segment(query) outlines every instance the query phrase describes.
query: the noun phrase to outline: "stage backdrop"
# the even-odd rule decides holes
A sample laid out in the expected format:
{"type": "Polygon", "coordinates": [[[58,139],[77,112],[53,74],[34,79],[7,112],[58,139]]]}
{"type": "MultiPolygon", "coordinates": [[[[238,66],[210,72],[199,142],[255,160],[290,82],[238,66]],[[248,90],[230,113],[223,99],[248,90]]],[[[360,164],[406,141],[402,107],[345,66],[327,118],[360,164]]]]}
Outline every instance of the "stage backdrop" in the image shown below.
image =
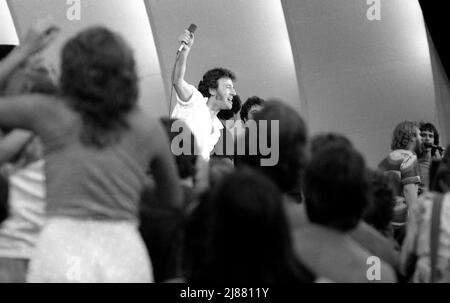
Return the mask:
{"type": "Polygon", "coordinates": [[[420,7],[417,0],[391,0],[369,1],[373,3],[380,3],[379,12],[380,20],[369,21],[377,16],[374,5],[364,0],[282,0],[285,15],[296,64],[298,78],[304,91],[311,130],[314,133],[331,130],[348,135],[359,149],[365,154],[369,164],[374,168],[389,151],[392,131],[397,124],[404,120],[425,120],[438,124],[432,73],[426,32],[420,7]]]}
{"type": "Polygon", "coordinates": [[[278,97],[289,104],[307,120],[312,134],[324,131],[335,131],[347,135],[366,156],[369,164],[373,167],[388,153],[393,127],[403,120],[423,120],[438,123],[429,48],[421,10],[417,0],[383,0],[377,1],[355,0],[125,0],[42,0],[36,1],[8,0],[19,29],[19,36],[40,17],[51,15],[64,30],[62,37],[47,53],[48,60],[54,63],[63,41],[80,29],[93,24],[104,24],[123,34],[135,50],[141,78],[141,101],[145,108],[157,115],[168,115],[167,105],[170,92],[170,74],[177,47],[177,36],[192,23],[197,23],[196,42],[189,59],[186,79],[196,86],[206,70],[219,66],[228,67],[237,73],[236,89],[243,99],[256,94],[263,98],[278,97]],[[81,21],[70,21],[67,17],[68,3],[81,2],[81,21]],[[373,12],[373,6],[380,3],[379,12],[373,12]]]}
{"type": "Polygon", "coordinates": [[[80,30],[93,25],[103,25],[116,31],[121,34],[134,50],[140,79],[140,103],[144,109],[159,117],[168,111],[165,92],[159,64],[148,17],[143,0],[71,0],[67,1],[55,0],[33,0],[29,1],[17,0],[9,0],[8,2],[19,33],[19,37],[23,37],[25,31],[39,19],[48,17],[54,20],[62,29],[61,35],[54,45],[44,54],[48,62],[58,68],[59,64],[59,53],[64,42],[80,30]],[[79,2],[80,10],[76,10],[79,2]]]}
{"type": "Polygon", "coordinates": [[[297,111],[305,113],[297,85],[296,73],[288,34],[280,0],[146,0],[147,5],[166,85],[166,91],[170,89],[170,77],[175,57],[175,53],[178,48],[177,39],[192,22],[197,25],[195,44],[190,54],[186,76],[186,80],[196,87],[206,71],[215,67],[225,67],[235,72],[237,77],[235,88],[243,101],[254,94],[263,98],[277,97],[289,104],[297,111]]]}

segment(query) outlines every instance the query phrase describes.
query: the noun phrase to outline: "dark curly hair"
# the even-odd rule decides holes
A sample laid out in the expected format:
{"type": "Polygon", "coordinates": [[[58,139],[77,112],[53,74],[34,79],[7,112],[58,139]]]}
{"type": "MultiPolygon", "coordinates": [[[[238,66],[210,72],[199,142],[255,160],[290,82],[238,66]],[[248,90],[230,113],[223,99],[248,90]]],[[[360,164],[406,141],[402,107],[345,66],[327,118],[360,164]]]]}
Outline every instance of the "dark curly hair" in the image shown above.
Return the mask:
{"type": "Polygon", "coordinates": [[[217,89],[218,87],[218,80],[222,78],[229,78],[233,81],[235,81],[236,77],[235,77],[234,73],[227,69],[223,68],[215,68],[211,70],[210,70],[204,74],[203,79],[199,82],[198,89],[203,96],[207,98],[211,96],[209,89],[217,89]]]}
{"type": "Polygon", "coordinates": [[[416,135],[416,130],[419,127],[417,123],[409,121],[404,121],[396,126],[393,133],[391,146],[391,150],[406,149],[409,144],[416,135]]]}
{"type": "Polygon", "coordinates": [[[432,123],[428,122],[421,122],[419,125],[420,131],[428,131],[433,133],[434,135],[434,140],[433,144],[435,145],[439,145],[440,141],[439,133],[438,133],[437,129],[432,123]]]}
{"type": "Polygon", "coordinates": [[[84,123],[84,130],[81,136],[81,140],[84,144],[101,148],[119,140],[121,132],[129,127],[126,116],[136,105],[138,94],[137,75],[135,69],[135,63],[132,51],[120,36],[103,27],[92,27],[81,32],[67,42],[63,49],[62,56],[62,72],[60,81],[62,93],[67,97],[70,106],[81,115],[84,123]]]}
{"type": "Polygon", "coordinates": [[[256,105],[260,105],[261,106],[263,105],[265,101],[262,99],[256,96],[252,96],[254,97],[249,97],[246,101],[242,106],[241,110],[240,115],[242,121],[245,122],[248,120],[248,113],[251,108],[256,105]]]}

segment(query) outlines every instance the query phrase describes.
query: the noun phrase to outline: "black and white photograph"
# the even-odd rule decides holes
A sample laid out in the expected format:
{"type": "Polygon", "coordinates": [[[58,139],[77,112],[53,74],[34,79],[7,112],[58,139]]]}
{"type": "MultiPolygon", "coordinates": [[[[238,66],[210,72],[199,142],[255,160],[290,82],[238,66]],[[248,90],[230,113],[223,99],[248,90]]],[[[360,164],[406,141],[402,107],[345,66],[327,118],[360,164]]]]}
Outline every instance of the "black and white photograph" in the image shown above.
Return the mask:
{"type": "Polygon", "coordinates": [[[301,298],[301,284],[412,283],[450,283],[450,47],[446,44],[450,10],[444,1],[420,0],[0,0],[0,284],[49,283],[147,283],[172,286],[163,290],[178,302],[272,302],[284,289],[301,298]]]}

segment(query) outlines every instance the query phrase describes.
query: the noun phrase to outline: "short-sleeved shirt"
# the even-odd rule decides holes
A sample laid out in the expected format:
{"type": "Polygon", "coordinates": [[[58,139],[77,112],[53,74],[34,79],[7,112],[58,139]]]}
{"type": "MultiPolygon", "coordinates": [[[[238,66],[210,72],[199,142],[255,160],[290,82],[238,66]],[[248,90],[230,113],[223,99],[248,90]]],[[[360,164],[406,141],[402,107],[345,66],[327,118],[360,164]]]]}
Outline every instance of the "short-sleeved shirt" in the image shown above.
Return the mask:
{"type": "Polygon", "coordinates": [[[199,149],[199,155],[203,157],[205,160],[209,160],[210,155],[219,139],[223,126],[217,116],[212,116],[209,108],[207,105],[208,98],[204,97],[194,86],[190,85],[193,93],[190,99],[186,102],[179,99],[178,94],[177,98],[178,101],[172,113],[171,117],[175,119],[179,119],[185,122],[192,132],[194,136],[199,149]]]}
{"type": "Polygon", "coordinates": [[[417,157],[414,153],[408,150],[403,150],[401,149],[392,151],[378,166],[379,170],[385,174],[393,177],[391,181],[395,183],[396,191],[397,196],[403,196],[403,186],[410,184],[418,184],[421,182],[420,173],[417,157]]]}

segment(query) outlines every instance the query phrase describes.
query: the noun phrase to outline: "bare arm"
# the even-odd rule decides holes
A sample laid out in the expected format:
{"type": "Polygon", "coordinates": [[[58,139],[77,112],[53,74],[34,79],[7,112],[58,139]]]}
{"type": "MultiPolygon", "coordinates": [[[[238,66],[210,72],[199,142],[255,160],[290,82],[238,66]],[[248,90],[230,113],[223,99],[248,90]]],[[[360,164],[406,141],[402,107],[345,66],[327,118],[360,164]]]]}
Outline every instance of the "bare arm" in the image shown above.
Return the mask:
{"type": "Polygon", "coordinates": [[[193,33],[192,35],[186,30],[184,34],[179,39],[180,43],[183,42],[186,44],[183,49],[180,53],[175,66],[174,77],[174,87],[179,98],[183,101],[188,101],[191,97],[193,93],[191,88],[188,83],[184,80],[186,69],[186,64],[188,55],[193,44],[194,40],[193,33]]]}
{"type": "Polygon", "coordinates": [[[0,165],[5,163],[11,160],[17,153],[21,151],[28,142],[33,138],[33,134],[31,132],[22,130],[14,130],[4,136],[0,141],[0,165]]]}
{"type": "Polygon", "coordinates": [[[0,61],[0,86],[4,86],[9,76],[20,66],[28,59],[29,55],[24,48],[18,48],[14,49],[4,60],[0,61]]]}
{"type": "Polygon", "coordinates": [[[13,129],[22,129],[31,131],[31,132],[39,134],[40,130],[38,125],[49,122],[54,121],[53,113],[51,110],[54,106],[54,100],[49,101],[51,97],[38,94],[31,94],[27,95],[23,95],[7,97],[0,97],[0,128],[13,129]]]}
{"type": "Polygon", "coordinates": [[[407,184],[403,186],[403,193],[409,210],[416,206],[418,197],[418,184],[407,184]]]}

